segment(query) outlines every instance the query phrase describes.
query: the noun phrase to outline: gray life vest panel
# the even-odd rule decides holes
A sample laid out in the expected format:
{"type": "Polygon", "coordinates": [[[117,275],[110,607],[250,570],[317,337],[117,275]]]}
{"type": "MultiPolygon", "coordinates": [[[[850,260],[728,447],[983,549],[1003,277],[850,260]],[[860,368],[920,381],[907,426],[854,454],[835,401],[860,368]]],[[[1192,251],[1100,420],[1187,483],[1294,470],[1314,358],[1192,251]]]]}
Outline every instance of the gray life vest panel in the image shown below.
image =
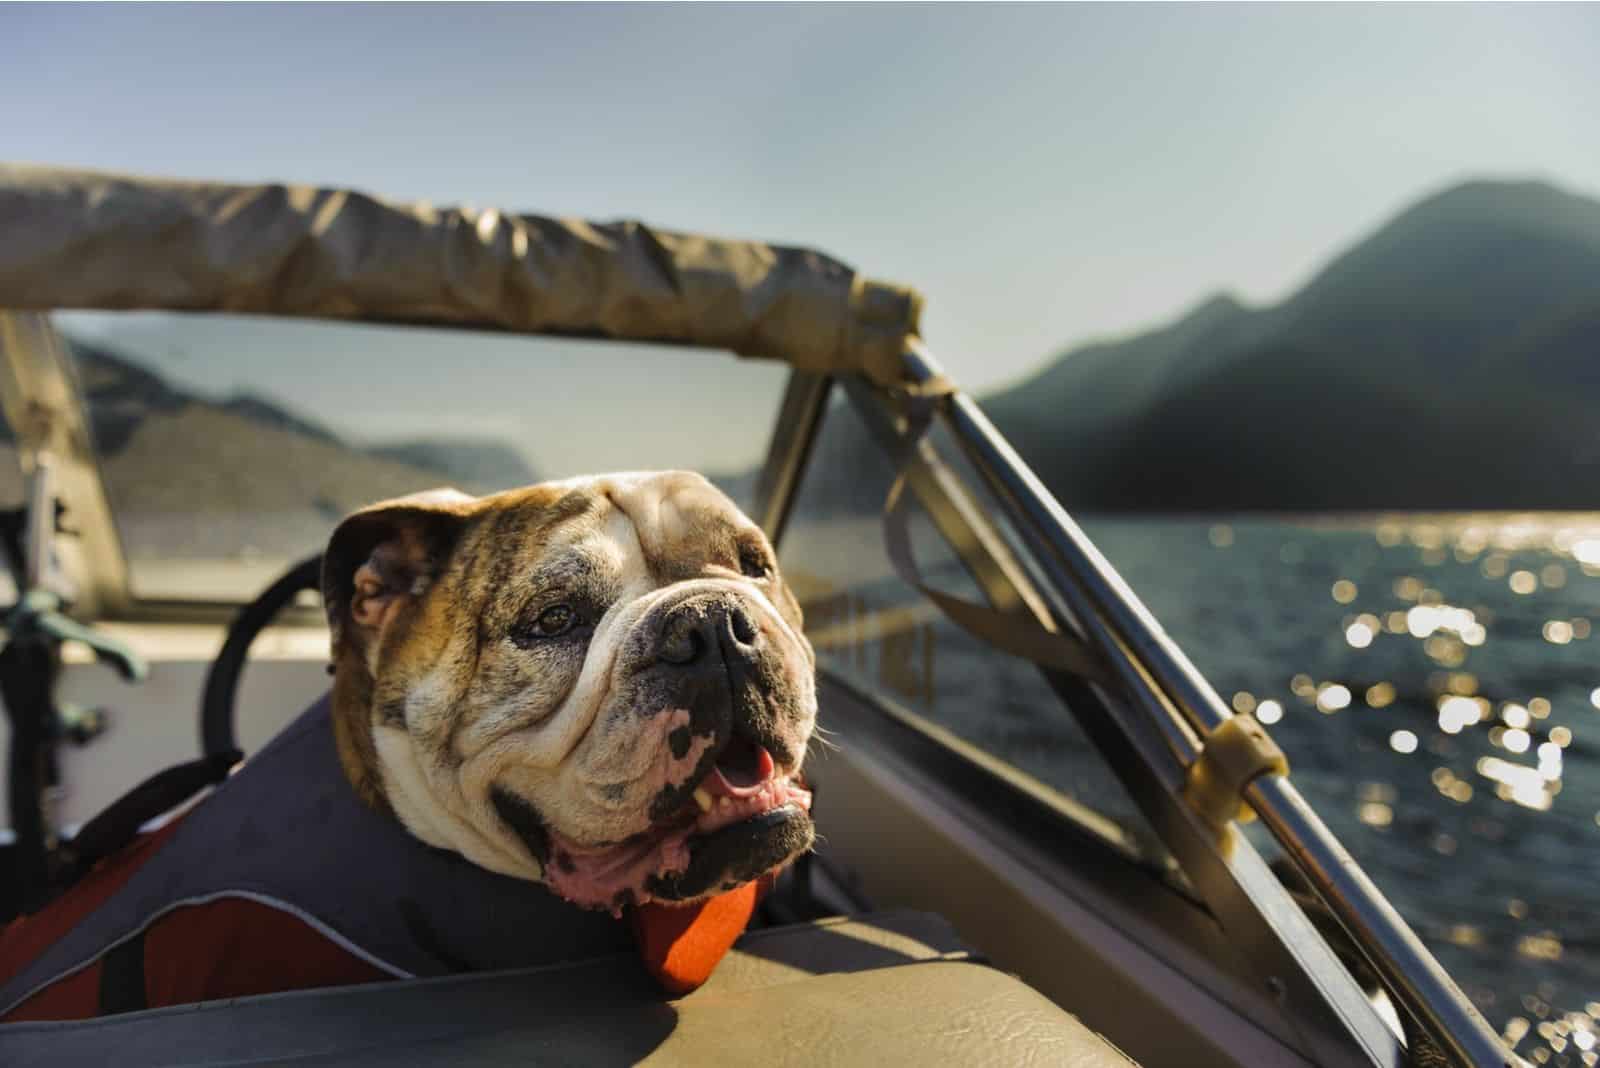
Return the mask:
{"type": "Polygon", "coordinates": [[[627,925],[602,912],[584,910],[553,895],[543,885],[488,872],[452,852],[434,848],[413,837],[398,821],[363,804],[342,772],[334,742],[327,697],[312,706],[189,813],[174,834],[116,893],[0,988],[0,1016],[36,992],[89,965],[175,909],[228,897],[246,898],[291,913],[352,954],[397,977],[406,978],[542,965],[631,950],[634,942],[627,925]]]}

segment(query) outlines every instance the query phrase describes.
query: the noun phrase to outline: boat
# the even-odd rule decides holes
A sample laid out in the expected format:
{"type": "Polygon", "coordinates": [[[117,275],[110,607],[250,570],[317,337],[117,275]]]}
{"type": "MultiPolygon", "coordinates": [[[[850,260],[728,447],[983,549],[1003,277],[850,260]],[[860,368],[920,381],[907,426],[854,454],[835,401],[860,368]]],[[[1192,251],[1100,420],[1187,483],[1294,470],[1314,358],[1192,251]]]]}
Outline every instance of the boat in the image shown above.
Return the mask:
{"type": "MultiPolygon", "coordinates": [[[[126,747],[170,748],[166,762],[190,759],[188,705],[203,705],[200,759],[231,761],[242,744],[234,710],[249,649],[276,642],[269,664],[280,724],[325,683],[319,612],[302,597],[315,562],[297,563],[248,606],[134,581],[85,396],[94,388],[56,321],[81,310],[243,316],[419,331],[434,340],[481,335],[558,338],[578,360],[587,342],[636,342],[642,355],[690,346],[695,360],[766,360],[786,376],[747,501],[800,596],[818,658],[820,716],[830,743],[809,765],[821,845],[784,874],[752,928],[703,990],[668,1002],[615,960],[267,995],[70,1022],[0,1024],[4,1063],[492,1062],[546,1058],[565,1062],[1006,1063],[1287,1066],[1519,1063],[1297,791],[1287,762],[1261,723],[1228,707],[974,401],[947,377],[919,329],[922,299],[913,289],[872,279],[817,251],[620,224],[394,202],[340,188],[177,181],[14,164],[0,168],[0,395],[29,495],[12,513],[6,545],[18,588],[8,624],[11,742],[10,911],[39,904],[76,840],[52,790],[88,769],[121,791],[126,747]],[[1010,716],[1076,731],[1097,783],[1069,797],[929,713],[930,707],[1007,700],[1010,716]],[[107,690],[116,728],[79,716],[81,751],[67,742],[55,693],[102,658],[133,682],[160,643],[160,685],[107,690]],[[1115,792],[1132,816],[1095,803],[1115,792]]],[[[383,375],[381,344],[363,370],[383,375]]]]}

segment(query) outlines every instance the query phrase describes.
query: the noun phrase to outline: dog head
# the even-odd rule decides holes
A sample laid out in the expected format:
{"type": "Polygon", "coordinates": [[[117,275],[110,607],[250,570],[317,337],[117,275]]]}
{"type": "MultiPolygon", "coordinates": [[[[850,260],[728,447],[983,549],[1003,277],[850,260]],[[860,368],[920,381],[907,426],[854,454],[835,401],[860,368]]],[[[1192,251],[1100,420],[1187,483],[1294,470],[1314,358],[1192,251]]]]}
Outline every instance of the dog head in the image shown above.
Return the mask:
{"type": "Polygon", "coordinates": [[[650,900],[689,902],[749,881],[791,860],[811,845],[810,795],[797,779],[815,721],[814,656],[767,539],[724,495],[695,473],[664,472],[580,478],[477,498],[444,491],[391,501],[354,513],[338,527],[325,554],[323,588],[333,637],[335,734],[344,770],[365,801],[392,812],[414,835],[498,873],[538,880],[577,905],[613,909],[650,900]]]}

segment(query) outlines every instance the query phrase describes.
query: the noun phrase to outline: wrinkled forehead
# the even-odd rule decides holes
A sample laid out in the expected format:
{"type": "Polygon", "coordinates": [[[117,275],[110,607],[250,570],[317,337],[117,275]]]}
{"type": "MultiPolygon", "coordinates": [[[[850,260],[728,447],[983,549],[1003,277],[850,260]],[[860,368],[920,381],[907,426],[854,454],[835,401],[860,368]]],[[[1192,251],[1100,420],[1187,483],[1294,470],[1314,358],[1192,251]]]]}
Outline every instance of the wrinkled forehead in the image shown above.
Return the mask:
{"type": "Polygon", "coordinates": [[[759,529],[721,492],[700,475],[683,472],[671,472],[633,478],[622,477],[606,481],[603,491],[610,504],[631,524],[647,566],[666,581],[699,573],[708,562],[737,565],[741,545],[751,541],[765,541],[759,529]]]}
{"type": "Polygon", "coordinates": [[[702,477],[687,471],[643,474],[622,474],[545,484],[506,500],[504,512],[490,525],[500,527],[499,549],[510,548],[525,561],[531,555],[543,558],[548,565],[603,570],[660,585],[700,575],[710,563],[737,568],[742,545],[765,542],[760,530],[723,494],[702,477]],[[521,544],[507,545],[507,534],[521,544]]]}

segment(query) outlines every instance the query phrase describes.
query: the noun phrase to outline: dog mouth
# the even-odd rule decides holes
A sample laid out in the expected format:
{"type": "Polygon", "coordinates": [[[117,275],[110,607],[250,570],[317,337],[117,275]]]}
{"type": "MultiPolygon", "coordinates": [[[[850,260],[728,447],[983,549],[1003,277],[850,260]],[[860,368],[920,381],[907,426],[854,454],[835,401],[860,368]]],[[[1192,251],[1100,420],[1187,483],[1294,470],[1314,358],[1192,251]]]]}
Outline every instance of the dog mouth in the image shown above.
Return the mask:
{"type": "Polygon", "coordinates": [[[810,846],[814,833],[809,813],[813,796],[798,773],[780,774],[772,754],[758,742],[735,736],[719,751],[708,772],[646,831],[610,846],[579,846],[553,831],[545,881],[556,894],[578,905],[620,913],[622,908],[651,902],[688,903],[716,892],[735,888],[782,866],[810,846]]]}
{"type": "Polygon", "coordinates": [[[690,796],[702,813],[709,814],[757,796],[776,781],[776,764],[768,750],[758,743],[736,736],[719,753],[711,770],[692,792],[690,796]]]}

